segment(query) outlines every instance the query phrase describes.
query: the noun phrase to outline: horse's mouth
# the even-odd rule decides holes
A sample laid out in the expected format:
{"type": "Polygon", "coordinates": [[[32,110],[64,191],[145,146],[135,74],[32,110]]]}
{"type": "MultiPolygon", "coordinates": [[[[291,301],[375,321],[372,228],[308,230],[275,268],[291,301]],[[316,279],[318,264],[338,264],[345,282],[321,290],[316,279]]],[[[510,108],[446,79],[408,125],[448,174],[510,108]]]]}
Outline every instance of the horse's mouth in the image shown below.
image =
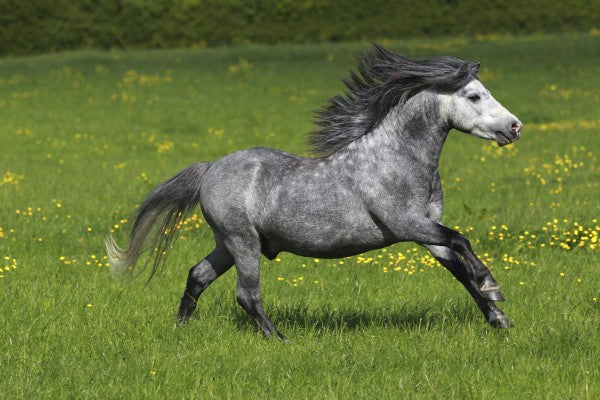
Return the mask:
{"type": "Polygon", "coordinates": [[[515,141],[519,139],[520,137],[520,133],[518,132],[513,132],[505,133],[501,131],[495,131],[496,141],[499,147],[502,147],[515,141]]]}

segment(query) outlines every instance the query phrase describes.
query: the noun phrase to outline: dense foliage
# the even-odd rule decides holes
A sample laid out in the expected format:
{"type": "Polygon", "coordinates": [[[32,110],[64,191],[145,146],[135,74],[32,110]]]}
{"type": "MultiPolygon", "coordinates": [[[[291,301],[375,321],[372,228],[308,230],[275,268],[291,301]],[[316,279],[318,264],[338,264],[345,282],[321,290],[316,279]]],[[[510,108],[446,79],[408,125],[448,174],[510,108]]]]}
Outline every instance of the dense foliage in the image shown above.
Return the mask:
{"type": "Polygon", "coordinates": [[[285,42],[314,42],[395,39],[418,36],[469,35],[497,33],[588,31],[599,29],[600,2],[581,0],[558,2],[551,0],[520,0],[500,1],[460,0],[390,1],[382,0],[362,1],[308,0],[304,1],[278,0],[72,0],[0,0],[0,54],[27,54],[77,48],[159,48],[188,47],[250,42],[272,43],[285,42]]]}

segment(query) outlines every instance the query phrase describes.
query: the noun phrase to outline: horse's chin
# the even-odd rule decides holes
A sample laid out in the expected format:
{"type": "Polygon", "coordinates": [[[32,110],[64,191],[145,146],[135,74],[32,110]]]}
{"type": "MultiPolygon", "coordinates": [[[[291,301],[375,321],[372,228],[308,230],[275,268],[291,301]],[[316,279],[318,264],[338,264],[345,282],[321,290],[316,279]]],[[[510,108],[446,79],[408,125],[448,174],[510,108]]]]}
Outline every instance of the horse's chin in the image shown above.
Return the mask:
{"type": "Polygon", "coordinates": [[[496,142],[499,147],[503,147],[513,142],[504,138],[498,138],[497,137],[496,142]]]}
{"type": "Polygon", "coordinates": [[[507,145],[512,143],[520,138],[520,136],[518,133],[514,136],[509,134],[504,133],[500,131],[496,131],[495,134],[495,140],[499,147],[503,147],[507,145]]]}

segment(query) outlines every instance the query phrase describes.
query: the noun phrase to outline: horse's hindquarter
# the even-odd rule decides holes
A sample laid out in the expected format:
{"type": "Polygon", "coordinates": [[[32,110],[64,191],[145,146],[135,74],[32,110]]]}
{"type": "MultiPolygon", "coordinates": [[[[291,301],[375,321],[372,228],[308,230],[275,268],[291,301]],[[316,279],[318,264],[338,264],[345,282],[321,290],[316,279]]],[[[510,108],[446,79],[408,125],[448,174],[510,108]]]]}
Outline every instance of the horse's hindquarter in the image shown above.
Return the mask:
{"type": "Polygon", "coordinates": [[[200,194],[200,203],[204,214],[213,229],[217,229],[223,233],[230,233],[237,228],[242,231],[254,222],[263,211],[266,198],[267,189],[280,179],[282,169],[296,161],[297,157],[274,149],[266,148],[252,148],[230,154],[216,161],[205,174],[202,179],[200,194]],[[273,163],[279,165],[279,169],[272,168],[273,163]]]}

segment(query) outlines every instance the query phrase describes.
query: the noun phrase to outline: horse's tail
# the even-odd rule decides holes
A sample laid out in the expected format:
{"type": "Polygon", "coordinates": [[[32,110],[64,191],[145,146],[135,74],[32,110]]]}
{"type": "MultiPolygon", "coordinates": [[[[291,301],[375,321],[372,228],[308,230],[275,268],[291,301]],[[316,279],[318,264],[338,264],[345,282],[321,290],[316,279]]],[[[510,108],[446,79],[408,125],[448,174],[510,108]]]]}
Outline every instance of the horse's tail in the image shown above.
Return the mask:
{"type": "Polygon", "coordinates": [[[130,276],[139,257],[145,250],[150,250],[144,268],[152,261],[152,270],[148,282],[153,276],[167,252],[171,241],[175,238],[178,231],[178,226],[193,209],[200,200],[200,183],[202,177],[212,164],[207,162],[193,164],[154,188],[137,210],[130,236],[130,242],[126,248],[120,248],[110,234],[105,241],[105,245],[112,272],[119,277],[130,276]]]}

